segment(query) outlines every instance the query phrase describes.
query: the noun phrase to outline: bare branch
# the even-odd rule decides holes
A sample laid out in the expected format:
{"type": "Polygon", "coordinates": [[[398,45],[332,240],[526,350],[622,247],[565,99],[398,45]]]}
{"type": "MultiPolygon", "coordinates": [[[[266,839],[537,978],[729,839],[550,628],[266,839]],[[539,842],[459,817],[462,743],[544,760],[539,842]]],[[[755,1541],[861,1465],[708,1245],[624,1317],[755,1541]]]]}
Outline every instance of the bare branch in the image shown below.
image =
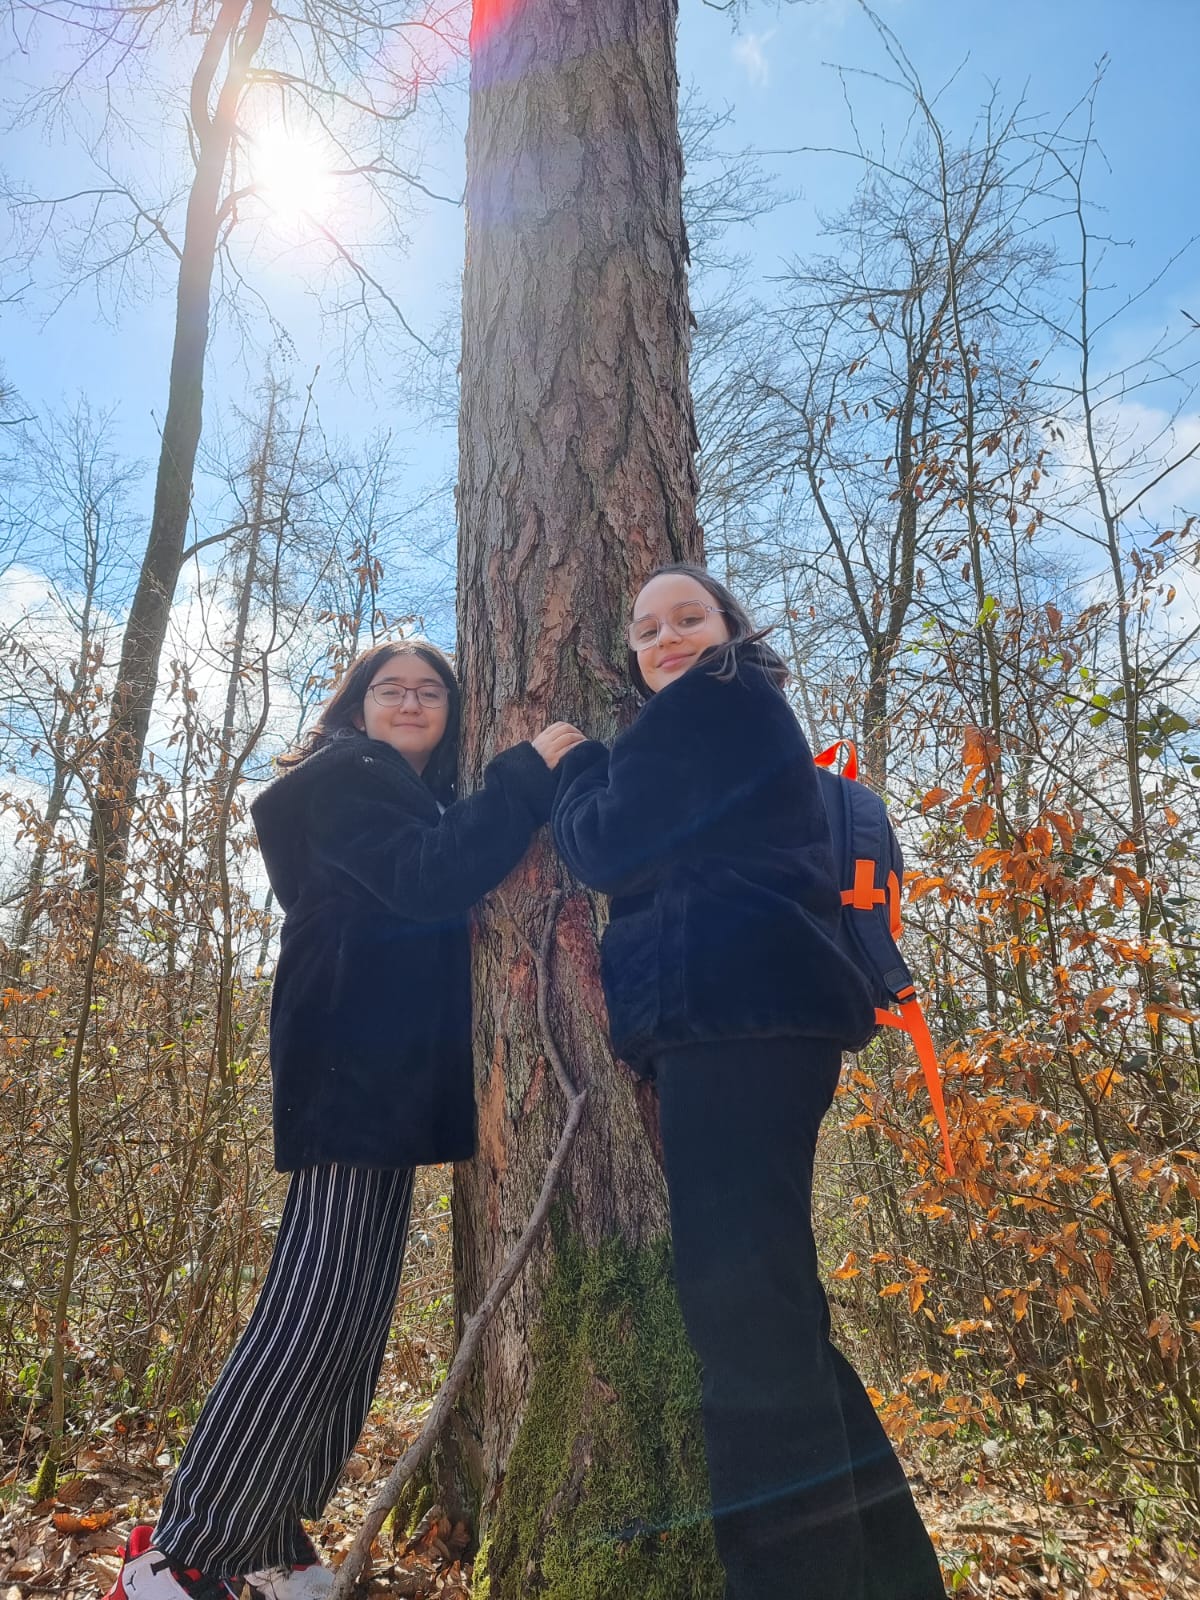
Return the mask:
{"type": "Polygon", "coordinates": [[[559,892],[551,900],[535,962],[538,981],[537,1003],[546,1049],[567,1102],[567,1116],[543,1180],[539,1197],[524,1229],[495,1276],[477,1310],[464,1323],[459,1343],[446,1377],[413,1444],[393,1468],[369,1510],[335,1578],[330,1600],[347,1600],[370,1554],[372,1543],[406,1485],[425,1463],[450,1417],[451,1410],[465,1386],[483,1336],[524,1267],[547,1222],[554,1196],[580,1127],[587,1102],[587,1089],[575,1089],[549,1025],[548,996],[551,979],[550,959],[554,944],[555,927],[562,896],[559,892]]]}

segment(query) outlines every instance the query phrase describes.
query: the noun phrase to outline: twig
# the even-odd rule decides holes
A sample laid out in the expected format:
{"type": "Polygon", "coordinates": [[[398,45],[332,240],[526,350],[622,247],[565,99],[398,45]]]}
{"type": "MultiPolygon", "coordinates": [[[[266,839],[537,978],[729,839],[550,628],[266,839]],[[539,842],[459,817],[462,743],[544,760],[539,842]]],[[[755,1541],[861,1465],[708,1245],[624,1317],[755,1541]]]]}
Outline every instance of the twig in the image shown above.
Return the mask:
{"type": "Polygon", "coordinates": [[[514,915],[502,894],[496,893],[496,901],[533,959],[538,978],[536,1002],[537,1015],[551,1067],[569,1105],[573,1102],[577,1092],[558,1047],[549,1016],[549,975],[554,935],[564,895],[562,889],[556,889],[551,896],[539,948],[535,949],[514,915]]]}
{"type": "Polygon", "coordinates": [[[549,959],[561,896],[558,891],[551,900],[540,947],[535,957],[538,983],[537,1007],[548,1056],[569,1103],[567,1116],[556,1148],[545,1173],[539,1198],[522,1234],[494,1278],[476,1312],[465,1322],[462,1337],[445,1379],[412,1446],[395,1465],[370,1508],[348,1554],[338,1569],[330,1600],[347,1600],[369,1556],[374,1539],[409,1481],[426,1462],[449,1417],[450,1411],[466,1383],[482,1337],[526,1262],[547,1220],[557,1186],[579,1129],[587,1100],[587,1089],[575,1089],[548,1025],[549,959]]]}

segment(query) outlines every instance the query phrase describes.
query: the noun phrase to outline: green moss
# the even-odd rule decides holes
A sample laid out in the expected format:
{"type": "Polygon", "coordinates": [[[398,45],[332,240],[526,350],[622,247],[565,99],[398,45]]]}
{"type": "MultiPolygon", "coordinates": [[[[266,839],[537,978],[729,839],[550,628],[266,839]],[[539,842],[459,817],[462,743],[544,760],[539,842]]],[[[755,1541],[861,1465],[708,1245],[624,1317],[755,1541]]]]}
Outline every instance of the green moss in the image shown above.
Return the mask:
{"type": "Polygon", "coordinates": [[[436,1502],[436,1490],[432,1477],[423,1473],[413,1477],[401,1492],[400,1497],[389,1516],[387,1525],[394,1541],[402,1540],[413,1534],[423,1518],[436,1502]]]}
{"type": "Polygon", "coordinates": [[[58,1464],[53,1450],[48,1450],[43,1457],[37,1474],[30,1487],[30,1495],[33,1500],[39,1503],[54,1494],[58,1480],[58,1464]]]}
{"type": "Polygon", "coordinates": [[[491,1600],[492,1591],[489,1568],[490,1550],[490,1540],[485,1537],[480,1544],[474,1560],[471,1593],[475,1600],[491,1600]]]}
{"type": "Polygon", "coordinates": [[[538,1365],[525,1416],[476,1568],[477,1596],[492,1600],[715,1600],[724,1587],[707,1513],[708,1489],[699,1414],[699,1376],[677,1308],[666,1241],[638,1251],[614,1241],[591,1253],[560,1235],[541,1325],[532,1343],[538,1365]]]}

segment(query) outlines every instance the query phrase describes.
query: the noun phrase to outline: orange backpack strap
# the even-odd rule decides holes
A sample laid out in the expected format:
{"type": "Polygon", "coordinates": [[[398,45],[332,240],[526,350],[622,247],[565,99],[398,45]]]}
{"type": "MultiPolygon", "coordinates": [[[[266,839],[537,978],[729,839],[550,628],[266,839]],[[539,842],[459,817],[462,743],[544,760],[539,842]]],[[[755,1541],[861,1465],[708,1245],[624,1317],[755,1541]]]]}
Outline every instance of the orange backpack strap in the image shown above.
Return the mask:
{"type": "Polygon", "coordinates": [[[817,767],[833,768],[839,751],[844,748],[848,753],[839,775],[854,781],[858,776],[857,748],[852,740],[839,740],[813,758],[817,767]]]}
{"type": "Polygon", "coordinates": [[[899,879],[896,871],[889,871],[887,878],[887,899],[889,910],[889,926],[893,939],[899,939],[902,933],[901,897],[899,879]]]}
{"type": "Polygon", "coordinates": [[[923,1071],[926,1085],[940,1131],[947,1176],[954,1177],[955,1170],[951,1149],[946,1111],[937,1055],[919,999],[911,991],[899,998],[901,1016],[897,1017],[892,1011],[876,1009],[876,1021],[881,1025],[896,1028],[909,1034],[923,1071]]]}
{"type": "Polygon", "coordinates": [[[883,905],[888,899],[888,893],[884,888],[875,886],[874,877],[876,863],[871,858],[860,858],[855,861],[855,874],[852,888],[841,891],[842,903],[855,909],[871,911],[876,905],[883,905]]]}

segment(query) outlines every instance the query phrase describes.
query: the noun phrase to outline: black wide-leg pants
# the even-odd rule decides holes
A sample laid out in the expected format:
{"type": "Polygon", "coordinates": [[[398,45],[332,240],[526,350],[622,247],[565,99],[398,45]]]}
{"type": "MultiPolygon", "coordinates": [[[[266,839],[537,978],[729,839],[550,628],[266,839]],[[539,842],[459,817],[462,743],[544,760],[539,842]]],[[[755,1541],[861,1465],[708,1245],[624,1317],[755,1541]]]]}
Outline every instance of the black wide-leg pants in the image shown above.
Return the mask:
{"type": "Polygon", "coordinates": [[[829,1307],[818,1277],[812,1222],[813,1159],[819,1127],[836,1090],[841,1053],[827,1041],[790,1038],[723,1041],[665,1051],[655,1063],[679,1298],[686,1327],[703,1371],[702,1404],[717,1545],[727,1576],[727,1600],[941,1600],[945,1593],[936,1556],[913,1502],[906,1479],[858,1376],[830,1341],[829,1307]]]}
{"type": "Polygon", "coordinates": [[[293,1172],[270,1265],[251,1317],[201,1412],[171,1484],[155,1531],[154,1544],[178,1564],[215,1576],[239,1575],[268,1566],[302,1564],[314,1556],[300,1519],[319,1517],[360,1434],[378,1381],[401,1275],[412,1195],[413,1171],[321,1166],[293,1172]]]}

